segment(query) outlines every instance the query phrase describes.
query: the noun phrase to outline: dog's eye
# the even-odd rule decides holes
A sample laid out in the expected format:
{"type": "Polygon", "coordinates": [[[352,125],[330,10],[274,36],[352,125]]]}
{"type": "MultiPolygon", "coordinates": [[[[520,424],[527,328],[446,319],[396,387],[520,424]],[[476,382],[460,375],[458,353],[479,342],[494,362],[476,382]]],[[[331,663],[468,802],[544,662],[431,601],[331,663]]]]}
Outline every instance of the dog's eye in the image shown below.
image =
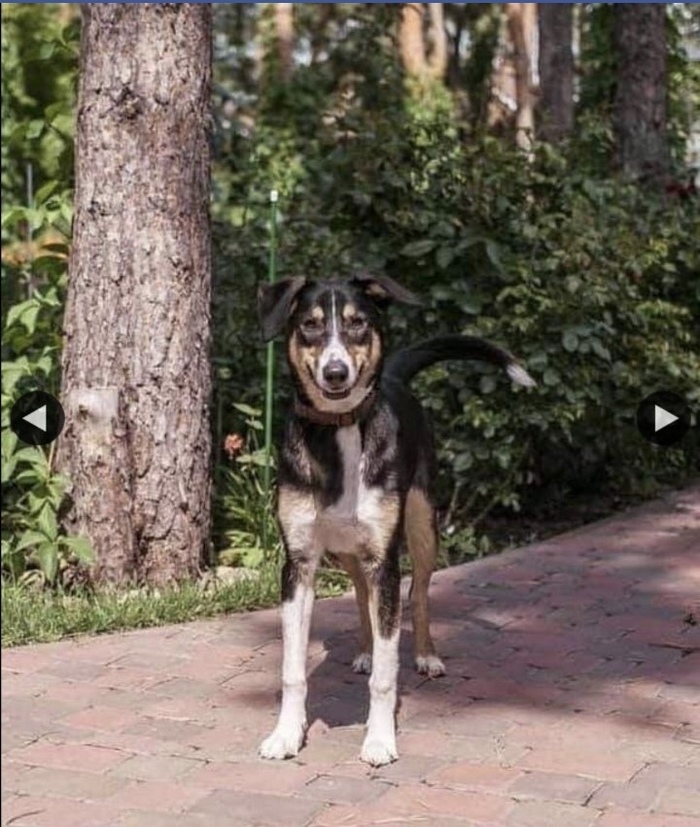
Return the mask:
{"type": "Polygon", "coordinates": [[[348,324],[351,331],[356,332],[360,331],[364,329],[366,325],[366,320],[363,318],[358,316],[350,319],[348,324]]]}
{"type": "Polygon", "coordinates": [[[318,319],[311,317],[304,320],[301,326],[303,331],[310,334],[319,332],[323,328],[322,322],[318,319]]]}

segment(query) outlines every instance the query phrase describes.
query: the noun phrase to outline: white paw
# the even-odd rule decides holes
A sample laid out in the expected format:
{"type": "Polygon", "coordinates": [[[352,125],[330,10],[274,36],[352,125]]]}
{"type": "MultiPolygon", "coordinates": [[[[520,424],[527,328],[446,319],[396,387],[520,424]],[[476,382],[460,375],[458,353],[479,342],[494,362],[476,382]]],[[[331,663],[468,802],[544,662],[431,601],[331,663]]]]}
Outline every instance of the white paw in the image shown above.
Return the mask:
{"type": "Polygon", "coordinates": [[[305,727],[287,727],[283,728],[278,726],[261,744],[259,748],[259,753],[262,758],[279,760],[296,756],[299,752],[303,744],[305,731],[305,727]]]}
{"type": "Polygon", "coordinates": [[[371,674],[372,668],[372,655],[367,653],[361,653],[354,658],[352,665],[353,672],[360,674],[371,674]]]}
{"type": "Polygon", "coordinates": [[[380,766],[388,764],[398,759],[398,752],[394,741],[385,741],[374,738],[370,739],[368,735],[363,744],[360,756],[362,761],[373,766],[380,766]]]}
{"type": "Polygon", "coordinates": [[[429,655],[427,656],[418,656],[415,660],[415,666],[418,673],[429,676],[431,678],[436,678],[445,675],[446,671],[445,667],[441,659],[435,655],[429,655]]]}

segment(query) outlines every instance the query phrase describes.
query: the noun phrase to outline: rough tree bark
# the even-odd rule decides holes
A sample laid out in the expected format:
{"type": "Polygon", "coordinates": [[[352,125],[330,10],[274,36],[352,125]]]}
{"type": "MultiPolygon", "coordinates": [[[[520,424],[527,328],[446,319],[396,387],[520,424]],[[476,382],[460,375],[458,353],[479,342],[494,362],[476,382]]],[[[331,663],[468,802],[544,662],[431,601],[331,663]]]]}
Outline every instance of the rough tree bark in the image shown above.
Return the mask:
{"type": "Polygon", "coordinates": [[[399,22],[399,47],[402,60],[406,73],[409,77],[425,80],[435,79],[440,80],[444,79],[448,63],[448,45],[443,4],[426,4],[429,15],[429,50],[424,26],[425,20],[426,3],[402,4],[399,22]]]}
{"type": "Polygon", "coordinates": [[[274,8],[275,32],[281,79],[287,83],[291,78],[294,68],[293,52],[294,46],[294,30],[293,13],[294,3],[275,3],[274,8]]]}
{"type": "Polygon", "coordinates": [[[98,555],[94,575],[99,582],[172,582],[196,574],[206,554],[210,531],[210,308],[209,143],[211,68],[211,7],[207,4],[84,4],[78,102],[75,221],[66,310],[62,388],[67,424],[59,446],[59,464],[71,482],[68,522],[72,531],[89,536],[98,555]]]}
{"type": "Polygon", "coordinates": [[[407,74],[411,77],[424,77],[428,71],[423,25],[424,7],[422,3],[408,3],[402,5],[399,27],[399,45],[402,61],[407,74]]]}
{"type": "Polygon", "coordinates": [[[539,3],[537,8],[539,31],[539,82],[540,92],[538,110],[538,124],[537,131],[540,138],[546,141],[554,142],[570,136],[573,130],[574,114],[574,63],[572,43],[573,29],[573,3],[539,3]]]}
{"type": "Polygon", "coordinates": [[[530,149],[534,125],[534,100],[532,75],[534,34],[536,23],[536,3],[506,3],[506,10],[508,29],[513,46],[513,59],[514,65],[517,108],[516,115],[516,144],[526,150],[530,149]]]}
{"type": "Polygon", "coordinates": [[[440,3],[428,3],[430,19],[430,28],[431,50],[428,60],[428,67],[431,76],[438,80],[444,79],[447,71],[448,61],[448,45],[444,14],[444,4],[440,3]]]}
{"type": "Polygon", "coordinates": [[[613,108],[613,121],[616,135],[618,163],[624,174],[658,182],[667,174],[669,165],[669,152],[667,136],[667,59],[666,36],[666,4],[614,4],[614,39],[618,65],[617,84],[613,108]]]}

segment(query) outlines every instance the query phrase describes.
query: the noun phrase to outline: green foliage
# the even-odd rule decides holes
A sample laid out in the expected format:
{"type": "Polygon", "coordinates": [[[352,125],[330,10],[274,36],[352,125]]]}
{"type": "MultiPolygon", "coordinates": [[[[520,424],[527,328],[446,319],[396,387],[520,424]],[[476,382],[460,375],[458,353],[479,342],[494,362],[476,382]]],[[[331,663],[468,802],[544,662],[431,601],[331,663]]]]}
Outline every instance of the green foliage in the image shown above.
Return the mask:
{"type": "Polygon", "coordinates": [[[78,32],[77,20],[64,23],[66,15],[57,4],[2,4],[2,176],[3,198],[15,204],[22,203],[26,197],[28,186],[26,171],[28,165],[32,166],[34,187],[38,189],[50,181],[68,181],[72,176],[73,144],[73,112],[77,66],[78,32]]]}
{"type": "MultiPolygon", "coordinates": [[[[40,255],[13,268],[15,281],[29,285],[30,298],[12,305],[4,316],[2,374],[2,569],[16,579],[40,576],[50,583],[55,583],[64,568],[73,562],[88,563],[92,560],[90,546],[84,538],[66,536],[60,531],[58,517],[64,494],[65,481],[53,471],[53,455],[41,447],[22,445],[10,428],[10,410],[15,400],[24,393],[37,389],[58,394],[59,383],[60,325],[65,288],[66,248],[65,243],[53,242],[42,248],[40,255]]],[[[3,212],[3,224],[12,231],[19,223],[29,226],[40,235],[70,222],[70,206],[66,197],[54,194],[52,187],[46,186],[37,195],[35,208],[11,208],[3,212]]]]}
{"type": "MultiPolygon", "coordinates": [[[[437,366],[415,382],[435,422],[441,462],[440,497],[443,502],[457,489],[450,533],[466,521],[479,521],[495,508],[534,508],[545,498],[555,501],[585,489],[651,493],[662,480],[678,480],[696,468],[697,439],[690,434],[682,446],[662,452],[643,442],[634,425],[635,407],[645,394],[659,387],[673,389],[695,402],[700,387],[698,278],[700,263],[695,203],[661,199],[608,178],[605,147],[611,147],[609,129],[594,106],[582,119],[576,139],[562,151],[538,146],[531,162],[512,147],[487,135],[465,143],[456,111],[429,99],[405,98],[400,78],[388,64],[382,33],[374,31],[373,47],[361,66],[353,66],[351,90],[328,89],[324,64],[302,67],[277,99],[273,117],[262,103],[254,129],[231,138],[231,154],[220,157],[217,175],[230,182],[216,229],[217,249],[226,253],[218,288],[222,306],[252,307],[255,283],[265,277],[267,246],[267,193],[272,185],[280,189],[280,275],[345,276],[361,268],[387,272],[429,298],[429,309],[395,311],[389,317],[394,346],[440,332],[480,332],[519,354],[539,383],[535,391],[522,391],[484,365],[437,366]]],[[[251,404],[261,404],[262,349],[232,348],[217,334],[220,358],[237,359],[236,387],[251,404]]],[[[235,331],[239,343],[260,341],[255,320],[239,307],[235,331]]],[[[283,385],[278,390],[278,412],[284,408],[283,385]]]]}
{"type": "MultiPolygon", "coordinates": [[[[246,437],[232,433],[224,442],[224,450],[228,453],[230,465],[218,464],[216,470],[215,522],[217,527],[215,540],[218,562],[225,565],[257,568],[266,563],[274,563],[279,560],[280,544],[274,513],[272,490],[266,491],[264,486],[265,450],[261,448],[259,436],[263,430],[261,419],[262,412],[241,402],[233,405],[238,415],[243,415],[246,428],[246,437]]],[[[221,445],[221,434],[217,443],[221,445]]]]}
{"type": "Polygon", "coordinates": [[[2,55],[3,59],[3,156],[2,365],[2,571],[16,580],[37,579],[54,584],[72,563],[88,564],[93,556],[86,538],[66,536],[61,529],[59,515],[66,483],[53,469],[53,453],[40,447],[21,445],[9,426],[11,404],[22,394],[38,388],[57,395],[60,384],[61,319],[65,294],[66,266],[72,214],[70,184],[73,135],[73,86],[75,77],[77,33],[74,27],[61,27],[55,7],[3,7],[2,55]],[[31,167],[36,191],[24,192],[26,167],[31,167]]]}

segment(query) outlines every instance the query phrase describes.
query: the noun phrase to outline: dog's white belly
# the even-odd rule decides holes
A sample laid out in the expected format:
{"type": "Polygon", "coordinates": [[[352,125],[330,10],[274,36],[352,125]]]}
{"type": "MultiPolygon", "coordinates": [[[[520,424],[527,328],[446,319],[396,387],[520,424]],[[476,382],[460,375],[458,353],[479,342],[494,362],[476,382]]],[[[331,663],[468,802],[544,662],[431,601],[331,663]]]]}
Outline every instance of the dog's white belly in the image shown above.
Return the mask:
{"type": "Polygon", "coordinates": [[[359,426],[339,427],[336,438],[342,459],[343,477],[342,494],[339,500],[331,506],[318,512],[314,521],[313,531],[315,544],[320,548],[331,553],[354,553],[372,543],[375,534],[378,517],[380,513],[382,493],[379,487],[368,488],[363,480],[364,464],[359,426]]]}

